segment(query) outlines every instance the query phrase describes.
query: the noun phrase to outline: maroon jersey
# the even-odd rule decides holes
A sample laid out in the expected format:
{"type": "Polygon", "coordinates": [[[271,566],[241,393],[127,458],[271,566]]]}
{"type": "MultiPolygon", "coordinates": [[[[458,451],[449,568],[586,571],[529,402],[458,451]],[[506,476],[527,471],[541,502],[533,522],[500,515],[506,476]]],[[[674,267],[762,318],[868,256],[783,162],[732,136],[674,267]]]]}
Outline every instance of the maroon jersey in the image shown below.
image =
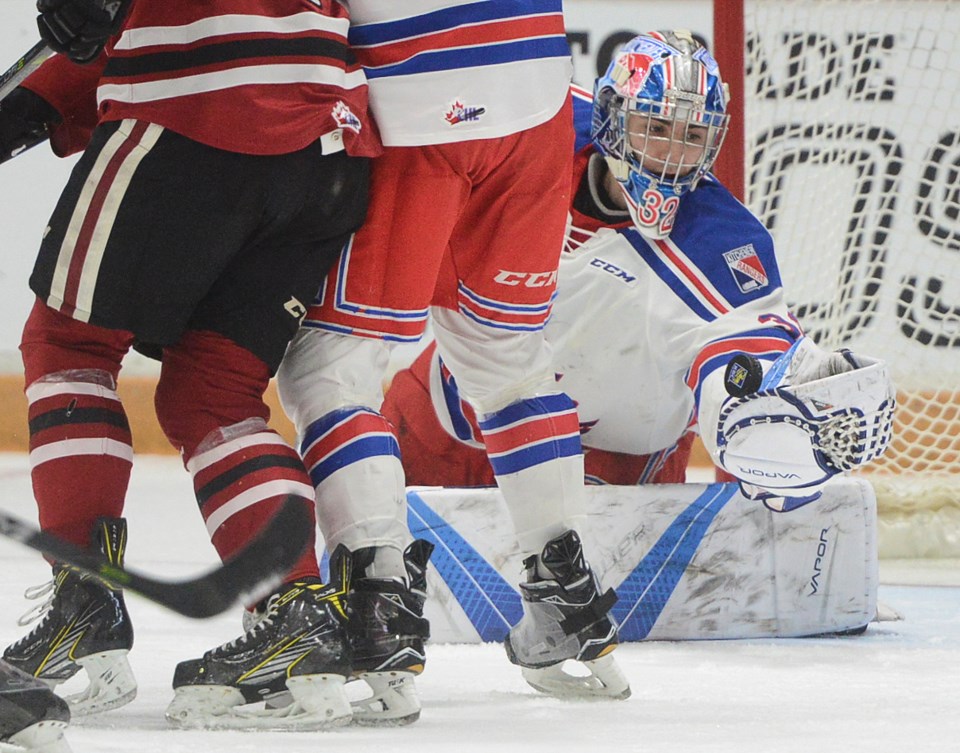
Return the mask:
{"type": "Polygon", "coordinates": [[[64,154],[83,146],[82,133],[69,132],[90,124],[90,109],[95,98],[99,122],[133,119],[157,124],[196,141],[225,151],[262,155],[289,153],[303,148],[320,137],[338,131],[350,155],[375,156],[380,150],[379,138],[368,116],[366,77],[347,45],[348,13],[338,2],[303,0],[217,0],[138,0],[99,60],[89,66],[77,66],[62,56],[55,56],[28,80],[27,86],[52,103],[65,117],[65,131],[54,134],[54,149],[64,154]]]}

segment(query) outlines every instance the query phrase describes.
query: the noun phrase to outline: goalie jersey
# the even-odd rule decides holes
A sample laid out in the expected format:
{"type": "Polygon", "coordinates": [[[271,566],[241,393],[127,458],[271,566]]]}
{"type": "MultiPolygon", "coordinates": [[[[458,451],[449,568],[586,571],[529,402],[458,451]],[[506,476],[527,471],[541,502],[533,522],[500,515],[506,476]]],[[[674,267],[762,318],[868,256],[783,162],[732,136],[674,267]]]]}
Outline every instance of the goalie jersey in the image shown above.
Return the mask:
{"type": "MultiPolygon", "coordinates": [[[[571,222],[559,269],[557,297],[545,329],[560,386],[577,404],[584,448],[652,458],[640,482],[648,481],[689,430],[695,430],[698,404],[706,384],[718,387],[727,363],[734,353],[746,352],[769,364],[778,357],[803,333],[786,306],[772,238],[761,222],[711,175],[683,197],[672,234],[666,240],[651,240],[636,231],[626,211],[615,210],[602,188],[606,164],[589,143],[576,156],[573,178],[571,222]]],[[[475,448],[482,448],[471,407],[459,396],[455,380],[430,350],[429,391],[436,419],[449,436],[475,448]]],[[[573,92],[580,144],[589,126],[589,112],[581,92],[573,92]]]]}

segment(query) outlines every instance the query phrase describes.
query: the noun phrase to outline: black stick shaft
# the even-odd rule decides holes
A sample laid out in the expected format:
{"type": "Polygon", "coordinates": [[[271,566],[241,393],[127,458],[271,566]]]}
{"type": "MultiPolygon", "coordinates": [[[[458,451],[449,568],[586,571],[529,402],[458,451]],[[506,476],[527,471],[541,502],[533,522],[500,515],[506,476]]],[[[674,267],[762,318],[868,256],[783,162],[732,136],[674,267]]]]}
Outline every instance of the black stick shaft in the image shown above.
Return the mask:
{"type": "Polygon", "coordinates": [[[4,98],[35,70],[54,53],[43,40],[37,43],[0,76],[0,101],[4,98]]]}
{"type": "Polygon", "coordinates": [[[114,565],[98,553],[87,551],[7,514],[0,512],[0,534],[46,554],[53,559],[104,579],[113,584],[137,593],[172,610],[189,617],[202,618],[217,614],[242,601],[259,599],[278,584],[299,558],[310,539],[314,523],[301,498],[289,497],[284,504],[251,542],[228,561],[199,577],[181,581],[164,581],[114,565]]]}

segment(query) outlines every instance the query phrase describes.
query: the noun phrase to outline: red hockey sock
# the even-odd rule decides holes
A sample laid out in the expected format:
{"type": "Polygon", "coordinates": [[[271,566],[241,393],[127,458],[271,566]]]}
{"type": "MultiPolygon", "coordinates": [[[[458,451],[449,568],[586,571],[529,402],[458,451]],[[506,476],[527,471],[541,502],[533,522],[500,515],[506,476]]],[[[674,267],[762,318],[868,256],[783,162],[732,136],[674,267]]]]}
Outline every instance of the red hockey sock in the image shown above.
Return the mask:
{"type": "Polygon", "coordinates": [[[38,302],[27,321],[21,345],[27,383],[31,475],[42,529],[83,546],[88,546],[94,525],[99,517],[119,517],[122,512],[132,464],[132,440],[127,418],[114,386],[120,363],[132,339],[130,333],[108,330],[73,320],[38,302]]]}
{"type": "MultiPolygon", "coordinates": [[[[314,492],[298,453],[265,424],[270,413],[262,398],[270,378],[267,366],[250,352],[214,332],[187,331],[176,347],[165,349],[163,371],[156,395],[157,415],[170,441],[181,451],[187,468],[193,477],[196,496],[211,539],[222,559],[237,552],[259,531],[288,495],[300,496],[314,520],[314,492]]],[[[314,522],[310,545],[286,579],[290,580],[318,575],[314,522]]]]}

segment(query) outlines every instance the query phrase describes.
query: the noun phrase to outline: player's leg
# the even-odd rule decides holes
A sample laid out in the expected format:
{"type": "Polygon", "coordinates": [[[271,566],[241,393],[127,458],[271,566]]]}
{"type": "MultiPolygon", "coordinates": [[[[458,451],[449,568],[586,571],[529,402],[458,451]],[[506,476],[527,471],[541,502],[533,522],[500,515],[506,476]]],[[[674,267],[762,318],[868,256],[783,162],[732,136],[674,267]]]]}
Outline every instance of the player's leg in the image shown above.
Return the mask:
{"type": "MultiPolygon", "coordinates": [[[[121,514],[132,460],[130,432],[115,388],[121,360],[133,342],[155,354],[165,345],[176,344],[199,305],[249,238],[255,235],[264,213],[264,161],[209,148],[152,124],[129,120],[100,126],[77,165],[52,216],[31,279],[31,287],[41,300],[26,327],[22,345],[30,400],[34,481],[43,527],[86,545],[89,534],[97,533],[95,544],[119,564],[127,540],[121,514]]],[[[59,681],[85,664],[92,686],[74,700],[76,713],[104,710],[132,699],[136,688],[125,657],[133,635],[119,593],[113,586],[59,568],[45,618],[31,634],[7,650],[8,660],[40,676],[59,681]],[[65,625],[78,625],[83,637],[78,642],[75,630],[60,630],[65,625]]]]}
{"type": "MultiPolygon", "coordinates": [[[[317,291],[321,275],[361,220],[365,206],[366,166],[343,154],[282,159],[264,177],[272,199],[266,209],[284,220],[266,222],[266,229],[236,254],[196,309],[187,330],[174,345],[165,346],[163,369],[157,391],[158,419],[193,477],[196,497],[213,544],[224,559],[232,555],[253,537],[289,496],[299,497],[313,512],[313,489],[299,454],[266,424],[270,413],[262,397],[305,308],[296,305],[317,291]]],[[[343,688],[351,668],[346,638],[346,590],[351,569],[349,552],[335,556],[329,586],[320,582],[313,540],[276,592],[262,603],[259,616],[242,636],[206,653],[202,658],[181,662],[174,676],[175,696],[167,711],[168,718],[182,726],[318,728],[348,722],[351,709],[343,688]],[[265,701],[264,708],[238,708],[265,701]]]]}
{"type": "MultiPolygon", "coordinates": [[[[121,516],[133,455],[129,426],[116,387],[116,375],[131,338],[129,333],[96,327],[67,317],[38,300],[26,323],[21,346],[25,365],[30,433],[31,476],[42,528],[82,546],[98,549],[114,564],[122,565],[126,542],[126,525],[121,516]]],[[[28,634],[5,649],[4,658],[18,668],[52,684],[62,683],[83,668],[89,680],[88,688],[68,698],[76,714],[98,713],[127,703],[136,695],[136,685],[126,657],[133,643],[132,625],[118,586],[53,563],[53,581],[46,586],[27,590],[27,596],[45,600],[20,620],[23,625],[39,620],[28,634]]]]}
{"type": "MultiPolygon", "coordinates": [[[[31,437],[31,472],[42,528],[83,546],[92,545],[120,565],[126,543],[126,527],[121,517],[133,456],[130,428],[115,386],[121,361],[135,337],[115,313],[128,303],[119,291],[125,282],[116,272],[116,260],[143,239],[128,223],[143,182],[142,166],[163,130],[129,122],[98,129],[72,174],[49,223],[31,279],[31,287],[39,298],[26,324],[22,340],[31,437]]],[[[121,705],[135,697],[136,685],[125,658],[134,638],[122,596],[115,586],[54,564],[54,580],[49,590],[35,589],[27,593],[48,599],[33,613],[42,618],[28,635],[5,650],[5,659],[19,668],[50,682],[62,682],[83,667],[90,680],[88,689],[70,698],[76,714],[91,713],[121,705]]]]}
{"type": "Polygon", "coordinates": [[[610,591],[601,595],[596,577],[585,560],[578,532],[585,520],[584,469],[576,407],[558,385],[542,333],[555,288],[569,198],[573,135],[566,107],[551,122],[509,138],[476,147],[487,149],[488,173],[478,182],[451,241],[453,268],[441,279],[433,321],[439,350],[464,395],[475,408],[488,455],[511,516],[521,551],[526,554],[527,580],[521,586],[525,616],[507,638],[507,654],[534,687],[559,695],[601,695],[626,698],[630,688],[609,654],[617,643],[617,629],[608,612],[615,599],[610,591]],[[567,659],[583,661],[592,674],[588,681],[562,672],[562,665],[567,659]]]}
{"type": "Polygon", "coordinates": [[[438,410],[457,414],[461,431],[472,438],[474,432],[472,408],[461,401],[458,394],[443,394],[438,383],[453,378],[439,361],[435,351],[435,345],[431,344],[418,357],[411,366],[398,372],[393,378],[385,396],[382,413],[392,426],[397,437],[407,485],[456,487],[495,486],[492,468],[482,445],[474,446],[450,435],[438,418],[438,410]],[[435,405],[434,399],[445,399],[442,408],[435,405]],[[435,398],[433,388],[439,392],[435,398]],[[447,404],[446,397],[454,404],[447,404]]]}
{"type": "Polygon", "coordinates": [[[371,686],[373,696],[356,710],[357,721],[401,723],[416,720],[420,708],[411,679],[423,669],[427,628],[416,584],[428,550],[411,546],[406,517],[405,482],[396,439],[381,412],[382,382],[388,364],[390,342],[416,341],[423,331],[436,276],[452,225],[466,191],[466,181],[452,174],[448,160],[428,149],[392,148],[371,165],[371,198],[367,221],[346,248],[287,353],[277,378],[283,406],[297,427],[301,450],[316,491],[318,518],[328,551],[343,545],[355,554],[350,628],[355,674],[371,686]],[[391,621],[404,626],[399,633],[388,628],[391,621]]]}

